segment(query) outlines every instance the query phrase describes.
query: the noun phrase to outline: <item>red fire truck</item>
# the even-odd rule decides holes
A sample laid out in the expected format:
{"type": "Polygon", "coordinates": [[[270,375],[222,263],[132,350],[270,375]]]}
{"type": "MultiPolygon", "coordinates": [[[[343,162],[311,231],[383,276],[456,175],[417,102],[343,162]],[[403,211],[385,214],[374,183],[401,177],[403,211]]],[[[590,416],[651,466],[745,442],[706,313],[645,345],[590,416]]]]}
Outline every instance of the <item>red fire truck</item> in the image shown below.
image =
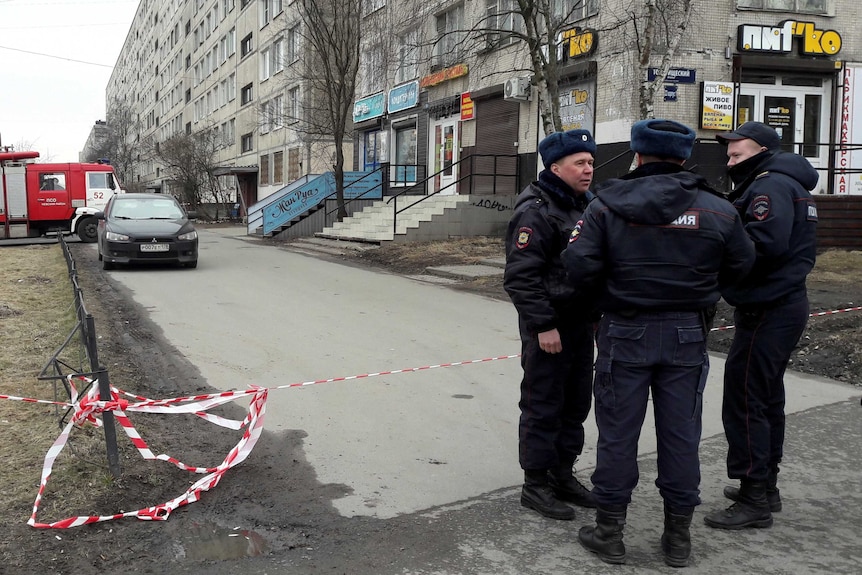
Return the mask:
{"type": "Polygon", "coordinates": [[[111,165],[96,163],[35,163],[34,159],[39,157],[39,153],[34,151],[5,151],[0,148],[0,239],[37,237],[52,233],[75,233],[85,242],[96,242],[97,220],[92,216],[102,209],[112,195],[122,192],[111,165]]]}

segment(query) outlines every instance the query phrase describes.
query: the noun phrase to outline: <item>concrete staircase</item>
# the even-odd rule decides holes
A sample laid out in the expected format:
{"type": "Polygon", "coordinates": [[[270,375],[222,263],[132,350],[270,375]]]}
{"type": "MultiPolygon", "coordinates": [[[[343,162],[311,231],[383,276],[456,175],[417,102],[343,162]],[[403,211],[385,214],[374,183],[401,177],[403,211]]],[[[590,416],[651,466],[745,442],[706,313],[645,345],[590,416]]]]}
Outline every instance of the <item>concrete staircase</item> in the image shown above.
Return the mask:
{"type": "MultiPolygon", "coordinates": [[[[387,198],[376,202],[350,217],[315,234],[319,238],[377,243],[394,240],[400,237],[406,239],[417,240],[424,239],[419,231],[421,223],[445,218],[455,212],[460,204],[469,203],[469,195],[437,195],[428,197],[422,201],[397,214],[397,229],[393,229],[393,220],[396,201],[386,203],[387,198]]],[[[421,196],[398,197],[397,206],[399,210],[421,199],[421,196]]]]}

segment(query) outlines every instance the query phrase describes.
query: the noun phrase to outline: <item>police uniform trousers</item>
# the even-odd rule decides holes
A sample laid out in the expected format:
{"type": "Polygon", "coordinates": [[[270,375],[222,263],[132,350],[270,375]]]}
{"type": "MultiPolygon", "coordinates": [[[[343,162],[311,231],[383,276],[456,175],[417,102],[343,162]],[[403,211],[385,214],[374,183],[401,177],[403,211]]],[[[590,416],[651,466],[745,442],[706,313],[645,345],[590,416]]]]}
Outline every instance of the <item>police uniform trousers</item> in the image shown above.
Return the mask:
{"type": "Polygon", "coordinates": [[[523,470],[554,469],[561,464],[572,465],[582,452],[584,444],[584,423],[590,411],[592,394],[592,366],[594,355],[594,324],[580,319],[565,321],[558,329],[561,338],[562,352],[555,354],[546,353],[539,348],[537,335],[526,330],[523,321],[519,322],[522,344],[521,364],[524,374],[521,384],[519,435],[519,462],[523,470]]]}
{"type": "Polygon", "coordinates": [[[673,507],[692,507],[699,504],[700,470],[698,448],[702,431],[702,399],[709,368],[705,328],[698,312],[639,312],[620,314],[611,312],[605,314],[600,324],[594,388],[596,421],[599,432],[596,469],[592,476],[593,494],[599,507],[627,506],[639,478],[637,459],[638,443],[651,392],[653,405],[658,452],[656,485],[665,501],[673,507]]]}
{"type": "Polygon", "coordinates": [[[808,320],[809,306],[807,294],[792,301],[756,307],[738,306],[734,313],[735,333],[726,361],[725,367],[722,418],[729,447],[727,463],[728,475],[731,479],[747,479],[758,482],[768,480],[770,473],[776,474],[782,457],[785,431],[785,403],[784,374],[792,352],[801,337],[808,320]]]}

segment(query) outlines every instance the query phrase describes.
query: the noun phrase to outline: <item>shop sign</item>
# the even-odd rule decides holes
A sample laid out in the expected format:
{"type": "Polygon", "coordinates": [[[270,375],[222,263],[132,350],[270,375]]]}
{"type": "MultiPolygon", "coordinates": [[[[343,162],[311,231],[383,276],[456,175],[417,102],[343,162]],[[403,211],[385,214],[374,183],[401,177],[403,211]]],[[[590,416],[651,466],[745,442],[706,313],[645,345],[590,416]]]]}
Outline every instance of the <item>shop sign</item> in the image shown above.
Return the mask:
{"type": "Polygon", "coordinates": [[[702,85],[702,107],[700,127],[703,129],[729,131],[733,129],[734,106],[734,85],[729,82],[718,82],[704,81],[702,85]]]}
{"type": "Polygon", "coordinates": [[[595,130],[593,109],[595,89],[594,79],[560,86],[559,99],[559,105],[561,125],[563,131],[575,129],[586,129],[592,132],[595,130]]]}
{"type": "Polygon", "coordinates": [[[475,119],[475,106],[468,91],[461,94],[460,101],[460,121],[471,120],[475,119]]]}
{"type": "Polygon", "coordinates": [[[388,104],[388,110],[390,114],[396,112],[408,109],[417,105],[419,96],[419,81],[414,81],[394,88],[389,91],[388,104]]]}
{"type": "Polygon", "coordinates": [[[386,100],[383,92],[360,99],[355,102],[353,112],[353,121],[356,123],[381,116],[385,113],[385,106],[386,100]]]}
{"type": "MultiPolygon", "coordinates": [[[[694,84],[696,81],[696,69],[670,68],[664,79],[665,82],[672,83],[694,84]]],[[[648,81],[653,82],[658,75],[659,69],[654,67],[648,68],[648,81]]]]}
{"type": "Polygon", "coordinates": [[[420,88],[425,88],[437,85],[450,80],[467,75],[468,71],[468,65],[463,63],[435,72],[420,79],[420,88]]]}
{"type": "Polygon", "coordinates": [[[833,30],[818,30],[813,22],[801,22],[793,20],[787,20],[780,23],[778,27],[749,24],[739,25],[737,33],[738,51],[743,52],[760,52],[780,54],[791,53],[793,38],[799,38],[798,46],[800,55],[811,56],[831,56],[836,54],[841,50],[842,40],[838,32],[833,30]]]}
{"type": "Polygon", "coordinates": [[[862,194],[862,163],[862,150],[858,144],[862,136],[862,64],[847,65],[844,71],[843,78],[843,88],[841,96],[841,115],[839,141],[836,160],[836,170],[834,190],[836,194],[846,195],[850,194],[857,195],[862,194]]]}

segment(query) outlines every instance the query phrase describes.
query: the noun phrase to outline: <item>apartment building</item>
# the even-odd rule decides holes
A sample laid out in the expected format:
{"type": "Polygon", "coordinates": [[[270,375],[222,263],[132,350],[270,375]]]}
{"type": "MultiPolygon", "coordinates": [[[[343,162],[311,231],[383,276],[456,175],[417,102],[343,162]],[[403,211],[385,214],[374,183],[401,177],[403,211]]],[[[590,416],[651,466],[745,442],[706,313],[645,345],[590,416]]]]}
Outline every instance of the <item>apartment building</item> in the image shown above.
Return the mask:
{"type": "Polygon", "coordinates": [[[244,209],[303,175],[331,170],[332,143],[320,138],[308,139],[300,127],[306,94],[302,84],[306,73],[297,3],[292,0],[141,0],[106,91],[108,117],[114,107],[129,107],[135,122],[127,137],[139,146],[129,184],[141,189],[171,192],[174,185],[168,172],[152,151],[176,134],[207,134],[212,138],[221,188],[244,209]]]}
{"type": "MultiPolygon", "coordinates": [[[[559,87],[557,95],[563,128],[590,128],[599,144],[600,177],[625,172],[632,157],[627,154],[630,125],[642,118],[641,84],[668,70],[656,83],[658,93],[651,101],[655,116],[672,118],[697,128],[699,140],[691,163],[720,182],[724,177],[725,150],[715,144],[714,135],[750,119],[766,122],[778,130],[787,149],[803,154],[821,173],[819,193],[862,194],[862,32],[854,25],[862,10],[856,0],[694,0],[683,34],[675,38],[685,2],[658,0],[661,25],[648,62],[642,65],[645,13],[631,12],[647,5],[616,0],[551,0],[552,17],[562,23],[556,40],[559,87]]],[[[544,134],[534,68],[527,48],[517,35],[527,29],[514,0],[369,0],[364,29],[387,31],[364,37],[355,111],[357,169],[366,169],[390,162],[407,181],[429,175],[428,193],[486,193],[517,190],[541,168],[536,159],[537,144],[544,134]],[[505,172],[507,159],[516,157],[521,181],[515,186],[472,175],[488,168],[489,156],[495,156],[497,172],[505,172]]]]}

